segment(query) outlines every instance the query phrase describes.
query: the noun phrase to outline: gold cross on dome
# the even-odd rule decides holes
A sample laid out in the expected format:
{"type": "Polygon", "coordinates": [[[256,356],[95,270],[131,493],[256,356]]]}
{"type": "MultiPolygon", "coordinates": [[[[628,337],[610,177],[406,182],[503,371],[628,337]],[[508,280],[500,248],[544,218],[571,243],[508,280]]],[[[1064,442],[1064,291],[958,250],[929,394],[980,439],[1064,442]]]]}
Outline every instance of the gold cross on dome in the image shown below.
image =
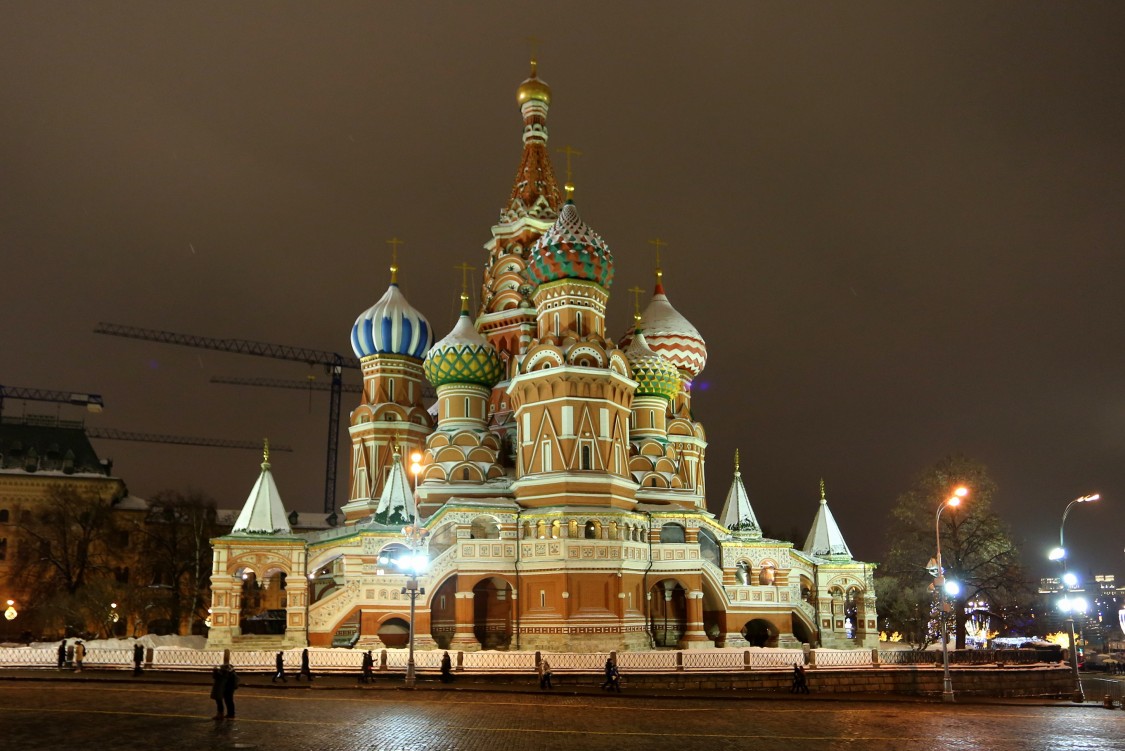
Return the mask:
{"type": "Polygon", "coordinates": [[[627,291],[634,295],[634,317],[635,321],[639,322],[641,317],[640,310],[640,297],[644,292],[644,290],[638,286],[634,286],[627,291]]]}
{"type": "Polygon", "coordinates": [[[476,270],[475,267],[470,266],[465,262],[460,263],[462,264],[452,267],[459,270],[462,272],[462,295],[466,295],[468,288],[468,274],[476,270]]]}
{"type": "Polygon", "coordinates": [[[532,71],[534,76],[535,68],[537,62],[539,45],[541,41],[540,39],[534,36],[530,36],[526,38],[530,48],[532,71]]]}
{"type": "Polygon", "coordinates": [[[570,200],[575,188],[572,181],[572,156],[581,156],[582,152],[578,151],[568,144],[564,148],[557,151],[566,155],[566,181],[564,187],[566,194],[566,199],[570,200]]]}
{"type": "Polygon", "coordinates": [[[263,462],[268,463],[269,461],[269,441],[268,437],[263,439],[263,462]]]}
{"type": "Polygon", "coordinates": [[[656,247],[655,265],[658,276],[662,274],[661,265],[661,250],[663,247],[667,247],[667,243],[660,238],[655,238],[648,240],[648,243],[656,247]]]}
{"type": "Polygon", "coordinates": [[[386,241],[386,242],[392,246],[392,264],[390,268],[391,272],[391,284],[397,284],[397,279],[398,265],[397,260],[398,246],[406,243],[396,236],[386,241]]]}

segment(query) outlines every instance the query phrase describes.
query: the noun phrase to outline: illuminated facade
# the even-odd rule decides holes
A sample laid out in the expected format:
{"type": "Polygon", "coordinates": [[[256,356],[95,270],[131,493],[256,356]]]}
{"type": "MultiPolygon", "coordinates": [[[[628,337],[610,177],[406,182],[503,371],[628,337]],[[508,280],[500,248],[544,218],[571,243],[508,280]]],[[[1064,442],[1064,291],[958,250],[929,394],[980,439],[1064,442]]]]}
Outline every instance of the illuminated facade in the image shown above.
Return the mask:
{"type": "Polygon", "coordinates": [[[240,643],[241,576],[285,577],[286,643],[403,644],[409,607],[402,576],[380,561],[404,552],[403,526],[420,519],[430,564],[415,621],[417,645],[468,650],[486,648],[572,650],[819,645],[873,647],[878,641],[871,565],[853,560],[823,494],[805,547],[763,537],[736,465],[721,517],[707,512],[705,430],[692,411],[692,384],[706,365],[707,344],[692,324],[670,304],[659,268],[652,298],[620,342],[609,336],[606,313],[615,264],[607,243],[583,221],[568,186],[560,192],[547,148],[550,89],[536,74],[535,64],[516,94],[523,122],[522,155],[511,193],[487,244],[481,307],[473,316],[462,294],[462,314],[451,332],[435,344],[428,320],[408,303],[397,286],[397,264],[386,294],[354,323],[351,343],[363,366],[363,401],[351,412],[352,479],[342,527],[295,536],[259,480],[243,515],[260,520],[215,541],[213,647],[240,643]],[[427,382],[437,390],[436,407],[428,411],[421,400],[427,382]],[[413,481],[406,469],[418,457],[413,481]]]}

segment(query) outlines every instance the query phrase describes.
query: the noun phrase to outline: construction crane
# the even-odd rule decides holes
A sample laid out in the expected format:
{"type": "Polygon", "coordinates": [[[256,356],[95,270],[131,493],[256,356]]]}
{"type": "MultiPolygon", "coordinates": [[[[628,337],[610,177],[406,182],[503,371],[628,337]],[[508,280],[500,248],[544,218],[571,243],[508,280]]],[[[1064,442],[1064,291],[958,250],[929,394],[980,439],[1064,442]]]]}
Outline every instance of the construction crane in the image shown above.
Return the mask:
{"type": "Polygon", "coordinates": [[[324,366],[331,376],[325,486],[324,511],[327,515],[335,512],[336,467],[339,438],[341,395],[343,389],[342,372],[343,368],[360,369],[360,364],[357,358],[326,351],[238,339],[203,337],[101,322],[94,328],[95,333],[176,345],[300,362],[312,365],[316,364],[324,366]]]}
{"type": "MultiPolygon", "coordinates": [[[[206,438],[143,433],[132,431],[124,431],[111,428],[86,427],[85,433],[90,438],[144,442],[164,443],[181,445],[239,449],[262,450],[262,441],[254,441],[206,438]]],[[[290,446],[273,444],[269,446],[271,451],[289,452],[293,450],[290,446]]]]}
{"type": "MultiPolygon", "coordinates": [[[[214,376],[210,379],[211,383],[232,385],[265,387],[313,391],[330,391],[332,387],[329,383],[314,380],[311,376],[305,381],[274,378],[252,377],[214,376]]],[[[363,389],[360,385],[341,384],[341,393],[362,393],[363,389]]]]}
{"type": "MultiPolygon", "coordinates": [[[[221,384],[264,387],[314,391],[327,391],[332,388],[329,384],[315,380],[311,375],[305,381],[297,380],[256,377],[212,376],[211,383],[221,384]]],[[[363,393],[363,387],[358,385],[342,384],[342,393],[363,393]]],[[[436,390],[428,384],[423,386],[422,393],[423,397],[437,399],[436,390]]]]}
{"type": "Polygon", "coordinates": [[[105,404],[101,395],[79,392],[56,391],[22,387],[16,387],[0,385],[0,415],[3,411],[4,398],[62,403],[66,403],[86,407],[88,411],[95,413],[101,412],[105,404]]]}

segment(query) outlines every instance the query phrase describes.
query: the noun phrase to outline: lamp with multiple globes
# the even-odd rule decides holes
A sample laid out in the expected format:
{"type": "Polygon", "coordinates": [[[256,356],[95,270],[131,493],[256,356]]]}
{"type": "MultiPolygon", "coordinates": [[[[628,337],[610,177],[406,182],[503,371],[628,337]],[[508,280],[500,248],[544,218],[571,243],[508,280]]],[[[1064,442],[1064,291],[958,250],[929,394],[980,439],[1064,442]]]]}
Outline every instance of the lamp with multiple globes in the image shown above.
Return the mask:
{"type": "Polygon", "coordinates": [[[951,496],[940,504],[935,515],[936,563],[936,574],[935,583],[939,592],[940,602],[939,619],[943,661],[943,702],[953,702],[954,698],[949,667],[947,620],[946,614],[947,608],[946,595],[955,596],[960,592],[960,585],[955,581],[945,579],[942,561],[940,535],[940,520],[942,511],[948,508],[956,508],[969,493],[968,487],[960,486],[953,491],[951,496]]]}
{"type": "Polygon", "coordinates": [[[1084,597],[1070,597],[1069,593],[1077,588],[1079,583],[1076,575],[1068,570],[1068,557],[1064,536],[1065,523],[1071,509],[1078,504],[1094,502],[1100,500],[1100,495],[1095,493],[1079,497],[1069,502],[1065,509],[1060,526],[1058,547],[1051,550],[1048,555],[1049,560],[1061,562],[1063,568],[1062,581],[1063,595],[1059,602],[1059,610],[1067,614],[1067,623],[1070,661],[1074,682],[1073,702],[1082,703],[1085,699],[1078,668],[1078,651],[1075,636],[1074,613],[1084,614],[1088,606],[1084,597]]]}
{"type": "Polygon", "coordinates": [[[18,616],[18,612],[14,606],[16,602],[12,599],[8,599],[6,602],[6,608],[4,612],[4,618],[9,621],[14,620],[18,616]]]}

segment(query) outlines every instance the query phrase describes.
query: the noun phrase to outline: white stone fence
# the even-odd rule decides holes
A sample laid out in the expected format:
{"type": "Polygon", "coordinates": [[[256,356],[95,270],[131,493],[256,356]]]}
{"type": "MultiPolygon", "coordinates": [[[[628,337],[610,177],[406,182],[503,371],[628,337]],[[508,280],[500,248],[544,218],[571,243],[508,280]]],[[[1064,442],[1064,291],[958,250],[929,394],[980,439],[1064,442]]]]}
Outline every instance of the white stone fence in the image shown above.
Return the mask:
{"type": "MultiPolygon", "coordinates": [[[[753,648],[740,649],[625,651],[614,654],[620,671],[638,673],[702,672],[721,673],[754,670],[785,670],[798,663],[816,669],[852,669],[899,665],[940,665],[940,653],[907,651],[753,648]]],[[[613,653],[577,653],[513,651],[449,651],[456,671],[468,673],[533,673],[540,657],[549,660],[552,670],[561,673],[597,673],[603,670],[606,661],[613,653]]],[[[221,665],[228,652],[174,647],[146,648],[144,667],[152,669],[198,671],[221,665]]],[[[360,672],[364,649],[309,648],[310,668],[316,673],[360,672]]],[[[52,668],[57,666],[57,647],[0,647],[0,668],[52,668]]],[[[955,664],[1024,664],[1048,660],[1036,659],[1035,650],[968,650],[955,664]]],[[[112,669],[132,669],[133,648],[91,648],[87,650],[84,665],[89,668],[112,669]]],[[[229,650],[230,663],[246,672],[274,670],[277,650],[229,650]]],[[[408,655],[407,649],[372,649],[376,671],[405,671],[408,655]]],[[[415,650],[416,668],[423,671],[439,671],[444,650],[415,650]]],[[[301,648],[281,650],[287,671],[300,670],[301,648]]]]}

